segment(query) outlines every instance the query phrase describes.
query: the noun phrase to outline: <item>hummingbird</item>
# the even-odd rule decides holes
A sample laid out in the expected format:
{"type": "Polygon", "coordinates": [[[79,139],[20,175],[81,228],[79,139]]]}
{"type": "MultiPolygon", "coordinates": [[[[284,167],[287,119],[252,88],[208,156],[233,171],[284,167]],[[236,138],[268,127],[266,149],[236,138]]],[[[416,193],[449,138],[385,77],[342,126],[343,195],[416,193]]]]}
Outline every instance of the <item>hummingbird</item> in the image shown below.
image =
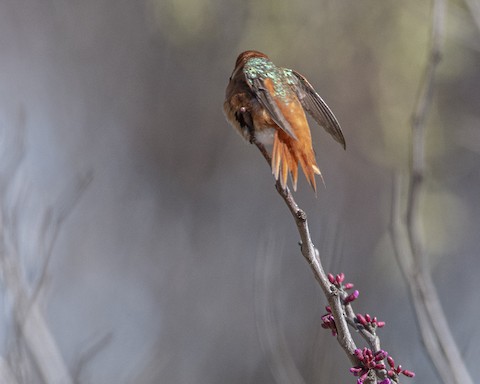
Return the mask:
{"type": "Polygon", "coordinates": [[[316,162],[309,125],[306,116],[305,111],[338,142],[346,149],[346,143],[340,126],[334,114],[304,76],[292,69],[277,67],[266,54],[249,49],[238,56],[226,90],[226,98],[224,104],[224,112],[229,122],[245,139],[251,143],[255,140],[265,145],[273,145],[271,157],[271,168],[275,179],[280,181],[282,188],[286,189],[288,174],[290,174],[294,191],[296,191],[298,178],[298,163],[308,181],[316,193],[315,173],[323,180],[320,170],[316,162]]]}

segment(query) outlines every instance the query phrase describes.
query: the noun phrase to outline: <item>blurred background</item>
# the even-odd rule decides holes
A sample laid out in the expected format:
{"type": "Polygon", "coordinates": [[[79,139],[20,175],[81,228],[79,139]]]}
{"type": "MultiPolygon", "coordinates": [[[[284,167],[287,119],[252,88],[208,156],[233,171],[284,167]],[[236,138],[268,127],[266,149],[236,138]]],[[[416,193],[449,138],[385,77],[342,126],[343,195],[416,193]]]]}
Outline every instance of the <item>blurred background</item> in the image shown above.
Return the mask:
{"type": "MultiPolygon", "coordinates": [[[[262,156],[226,123],[222,110],[225,89],[238,53],[249,48],[264,51],[278,65],[296,69],[308,78],[339,118],[347,143],[347,152],[317,125],[311,125],[318,161],[326,183],[316,198],[302,177],[296,201],[308,212],[314,242],[319,248],[327,271],[345,273],[361,292],[355,310],[376,315],[388,325],[380,333],[383,348],[418,376],[409,382],[440,383],[422,345],[408,291],[395,259],[389,232],[393,174],[408,175],[410,150],[410,120],[427,57],[431,20],[431,2],[383,0],[222,1],[218,0],[70,1],[31,1],[5,0],[0,3],[0,163],[2,280],[0,300],[0,371],[14,383],[43,383],[48,375],[36,357],[35,348],[47,356],[58,376],[71,376],[65,383],[297,383],[354,382],[350,364],[333,337],[320,327],[326,301],[299,249],[296,226],[274,187],[274,181],[262,156]],[[18,318],[29,318],[30,330],[21,331],[18,318]]],[[[434,279],[455,338],[473,377],[480,375],[480,333],[477,326],[480,206],[480,30],[470,9],[463,1],[448,2],[443,60],[440,65],[426,137],[426,189],[422,201],[426,246],[434,279]]]]}

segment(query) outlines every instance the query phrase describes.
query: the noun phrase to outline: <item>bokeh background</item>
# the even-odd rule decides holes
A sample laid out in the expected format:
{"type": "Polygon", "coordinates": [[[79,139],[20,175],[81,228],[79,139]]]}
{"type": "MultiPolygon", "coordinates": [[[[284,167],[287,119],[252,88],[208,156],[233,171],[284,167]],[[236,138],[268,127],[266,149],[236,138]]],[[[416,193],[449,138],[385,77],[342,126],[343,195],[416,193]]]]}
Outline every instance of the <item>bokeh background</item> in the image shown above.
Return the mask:
{"type": "MultiPolygon", "coordinates": [[[[412,382],[439,383],[421,342],[408,292],[396,263],[389,234],[393,174],[408,174],[410,149],[410,120],[427,57],[431,20],[431,2],[381,0],[222,1],[218,0],[66,1],[3,0],[0,4],[0,128],[2,203],[2,250],[20,269],[32,301],[39,307],[65,366],[76,383],[299,383],[354,382],[349,363],[333,337],[319,326],[326,302],[298,248],[298,234],[289,213],[277,193],[269,169],[256,149],[243,141],[226,122],[222,110],[225,88],[238,53],[248,48],[266,52],[278,65],[297,69],[309,79],[337,115],[348,143],[346,152],[321,129],[312,125],[317,158],[326,182],[316,198],[303,178],[295,197],[309,215],[312,233],[328,271],[345,273],[361,292],[355,309],[376,315],[388,325],[380,334],[383,346],[397,361],[418,374],[412,382]]],[[[448,2],[443,60],[440,65],[426,137],[427,180],[422,205],[426,242],[432,273],[454,335],[473,378],[480,374],[480,334],[478,327],[480,192],[480,30],[470,9],[460,0],[448,2]]],[[[14,321],[15,300],[2,270],[0,348],[3,362],[11,367],[19,382],[42,383],[40,371],[14,321]]]]}

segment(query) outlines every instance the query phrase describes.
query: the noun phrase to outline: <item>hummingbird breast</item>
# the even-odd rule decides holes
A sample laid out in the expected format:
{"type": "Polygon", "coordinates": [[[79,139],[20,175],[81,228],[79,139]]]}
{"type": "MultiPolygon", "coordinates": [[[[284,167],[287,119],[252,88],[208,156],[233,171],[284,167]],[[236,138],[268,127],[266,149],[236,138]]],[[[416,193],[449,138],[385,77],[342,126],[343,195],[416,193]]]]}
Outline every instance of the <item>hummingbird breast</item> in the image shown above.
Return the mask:
{"type": "Polygon", "coordinates": [[[227,118],[245,140],[251,140],[253,136],[264,145],[270,145],[273,143],[275,128],[275,124],[270,115],[260,103],[245,81],[239,80],[235,78],[231,79],[226,92],[226,99],[224,103],[224,112],[227,118]]]}

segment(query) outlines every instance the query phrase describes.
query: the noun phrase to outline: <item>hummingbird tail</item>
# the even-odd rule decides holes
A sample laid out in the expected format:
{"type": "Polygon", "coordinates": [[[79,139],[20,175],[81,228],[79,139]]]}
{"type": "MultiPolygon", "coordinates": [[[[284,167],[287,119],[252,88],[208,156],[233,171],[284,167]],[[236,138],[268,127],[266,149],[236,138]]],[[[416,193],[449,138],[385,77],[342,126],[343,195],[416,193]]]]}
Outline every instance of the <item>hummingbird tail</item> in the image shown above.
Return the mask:
{"type": "Polygon", "coordinates": [[[298,160],[295,155],[290,149],[286,143],[282,141],[278,138],[278,133],[276,131],[273,145],[272,158],[272,172],[276,180],[280,180],[281,185],[284,189],[286,187],[288,175],[290,172],[293,188],[296,192],[298,176],[298,160]]]}
{"type": "Polygon", "coordinates": [[[283,137],[282,132],[277,131],[275,135],[272,154],[272,172],[276,180],[280,180],[282,187],[285,188],[287,184],[288,173],[290,172],[293,188],[296,192],[298,177],[298,164],[299,162],[307,180],[316,193],[316,187],[315,174],[322,175],[316,163],[315,156],[312,148],[308,151],[299,149],[296,140],[287,136],[283,137]]]}

